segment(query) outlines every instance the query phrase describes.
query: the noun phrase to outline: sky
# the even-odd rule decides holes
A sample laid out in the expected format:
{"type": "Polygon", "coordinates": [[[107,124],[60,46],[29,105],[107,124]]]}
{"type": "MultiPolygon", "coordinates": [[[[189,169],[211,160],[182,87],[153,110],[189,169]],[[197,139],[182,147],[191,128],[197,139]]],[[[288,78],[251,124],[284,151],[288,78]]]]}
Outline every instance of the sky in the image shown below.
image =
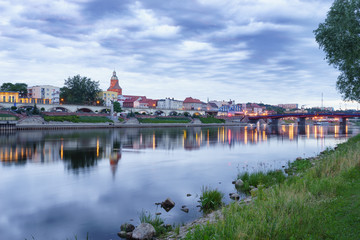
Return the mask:
{"type": "Polygon", "coordinates": [[[13,0],[0,0],[0,82],[25,83],[30,86],[47,84],[63,88],[65,79],[79,74],[99,82],[101,89],[108,90],[112,73],[115,69],[124,95],[144,95],[149,98],[158,99],[169,97],[182,100],[190,96],[204,101],[211,100],[234,100],[238,103],[252,102],[272,104],[295,103],[309,107],[321,106],[322,93],[324,107],[347,108],[358,108],[358,103],[343,102],[336,88],[336,82],[339,72],[326,62],[325,55],[316,42],[313,32],[325,18],[333,1],[326,0],[163,0],[13,0]]]}

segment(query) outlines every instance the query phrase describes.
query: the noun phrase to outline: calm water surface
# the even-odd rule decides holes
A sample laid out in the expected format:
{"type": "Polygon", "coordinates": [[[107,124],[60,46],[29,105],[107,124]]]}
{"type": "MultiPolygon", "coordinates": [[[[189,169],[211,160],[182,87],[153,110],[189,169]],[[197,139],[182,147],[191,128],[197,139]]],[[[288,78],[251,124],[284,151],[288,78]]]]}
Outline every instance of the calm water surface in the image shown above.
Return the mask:
{"type": "Polygon", "coordinates": [[[85,239],[87,232],[91,239],[118,239],[116,234],[124,221],[139,225],[139,215],[142,210],[154,214],[159,211],[166,223],[175,224],[188,222],[202,215],[196,206],[202,186],[217,188],[225,194],[225,201],[229,202],[228,193],[236,191],[231,183],[239,172],[279,169],[297,157],[305,157],[314,156],[328,147],[332,147],[359,132],[358,127],[340,130],[338,126],[307,126],[302,129],[292,126],[281,126],[277,129],[266,126],[252,127],[171,128],[135,129],[68,130],[64,131],[26,131],[4,134],[0,133],[0,239],[74,239],[75,234],[78,239],[85,239]],[[171,211],[167,212],[154,204],[166,200],[169,196],[177,204],[171,211]],[[182,205],[188,206],[191,212],[185,213],[180,210],[182,205]]]}

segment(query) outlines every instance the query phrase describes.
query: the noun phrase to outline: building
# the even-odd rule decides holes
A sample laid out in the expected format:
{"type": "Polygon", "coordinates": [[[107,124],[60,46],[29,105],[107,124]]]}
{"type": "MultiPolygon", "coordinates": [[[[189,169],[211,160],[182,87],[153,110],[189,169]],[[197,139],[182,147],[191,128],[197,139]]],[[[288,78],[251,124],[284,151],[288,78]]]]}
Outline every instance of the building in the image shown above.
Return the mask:
{"type": "Polygon", "coordinates": [[[183,107],[183,101],[177,100],[176,100],[173,98],[164,98],[166,99],[161,99],[157,101],[157,108],[162,109],[166,109],[181,110],[183,107]]]}
{"type": "Polygon", "coordinates": [[[9,91],[1,91],[0,94],[0,102],[9,103],[18,103],[19,101],[19,92],[9,91]]]}
{"type": "Polygon", "coordinates": [[[104,91],[100,92],[98,96],[100,96],[98,97],[104,101],[104,105],[107,106],[111,106],[111,105],[113,101],[117,101],[118,96],[117,92],[109,91],[104,91]]]}
{"type": "Polygon", "coordinates": [[[28,98],[36,99],[40,99],[47,100],[46,102],[52,103],[55,104],[59,104],[60,102],[60,88],[58,87],[53,86],[49,85],[35,85],[37,86],[28,87],[28,98]]]}
{"type": "Polygon", "coordinates": [[[118,95],[122,95],[122,89],[119,85],[119,81],[117,76],[116,75],[116,71],[113,71],[113,76],[111,78],[110,82],[110,86],[107,90],[107,91],[116,92],[117,92],[118,95]]]}
{"type": "Polygon", "coordinates": [[[298,109],[298,104],[278,104],[278,107],[285,108],[283,109],[289,110],[294,109],[298,109]]]}
{"type": "Polygon", "coordinates": [[[198,99],[193,98],[191,97],[187,97],[183,102],[183,108],[186,110],[196,110],[201,111],[204,106],[206,110],[206,104],[202,102],[198,99]]]}

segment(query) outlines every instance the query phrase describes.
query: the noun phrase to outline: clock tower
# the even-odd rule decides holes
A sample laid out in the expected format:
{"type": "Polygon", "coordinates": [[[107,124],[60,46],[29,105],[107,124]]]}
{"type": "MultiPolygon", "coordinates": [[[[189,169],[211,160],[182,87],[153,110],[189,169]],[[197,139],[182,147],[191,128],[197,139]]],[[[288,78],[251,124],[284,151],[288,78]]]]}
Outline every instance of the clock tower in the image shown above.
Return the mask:
{"type": "Polygon", "coordinates": [[[117,75],[116,77],[116,72],[114,69],[113,74],[112,78],[111,76],[110,86],[107,90],[107,91],[111,91],[116,92],[119,94],[117,95],[122,95],[122,89],[119,85],[119,81],[117,75]]]}

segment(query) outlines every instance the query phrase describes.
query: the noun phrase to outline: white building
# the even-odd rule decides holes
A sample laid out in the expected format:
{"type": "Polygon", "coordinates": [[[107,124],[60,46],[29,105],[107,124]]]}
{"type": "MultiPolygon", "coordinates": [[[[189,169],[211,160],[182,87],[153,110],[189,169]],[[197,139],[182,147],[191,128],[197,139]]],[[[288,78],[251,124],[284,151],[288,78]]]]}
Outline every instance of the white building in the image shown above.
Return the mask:
{"type": "Polygon", "coordinates": [[[181,110],[183,107],[183,101],[177,100],[176,100],[173,98],[168,98],[164,99],[161,99],[157,101],[157,108],[160,109],[168,109],[181,110]]]}
{"type": "Polygon", "coordinates": [[[42,99],[50,99],[52,104],[59,104],[60,102],[60,88],[58,87],[53,86],[49,85],[38,85],[36,86],[28,87],[28,96],[29,98],[42,99]]]}

